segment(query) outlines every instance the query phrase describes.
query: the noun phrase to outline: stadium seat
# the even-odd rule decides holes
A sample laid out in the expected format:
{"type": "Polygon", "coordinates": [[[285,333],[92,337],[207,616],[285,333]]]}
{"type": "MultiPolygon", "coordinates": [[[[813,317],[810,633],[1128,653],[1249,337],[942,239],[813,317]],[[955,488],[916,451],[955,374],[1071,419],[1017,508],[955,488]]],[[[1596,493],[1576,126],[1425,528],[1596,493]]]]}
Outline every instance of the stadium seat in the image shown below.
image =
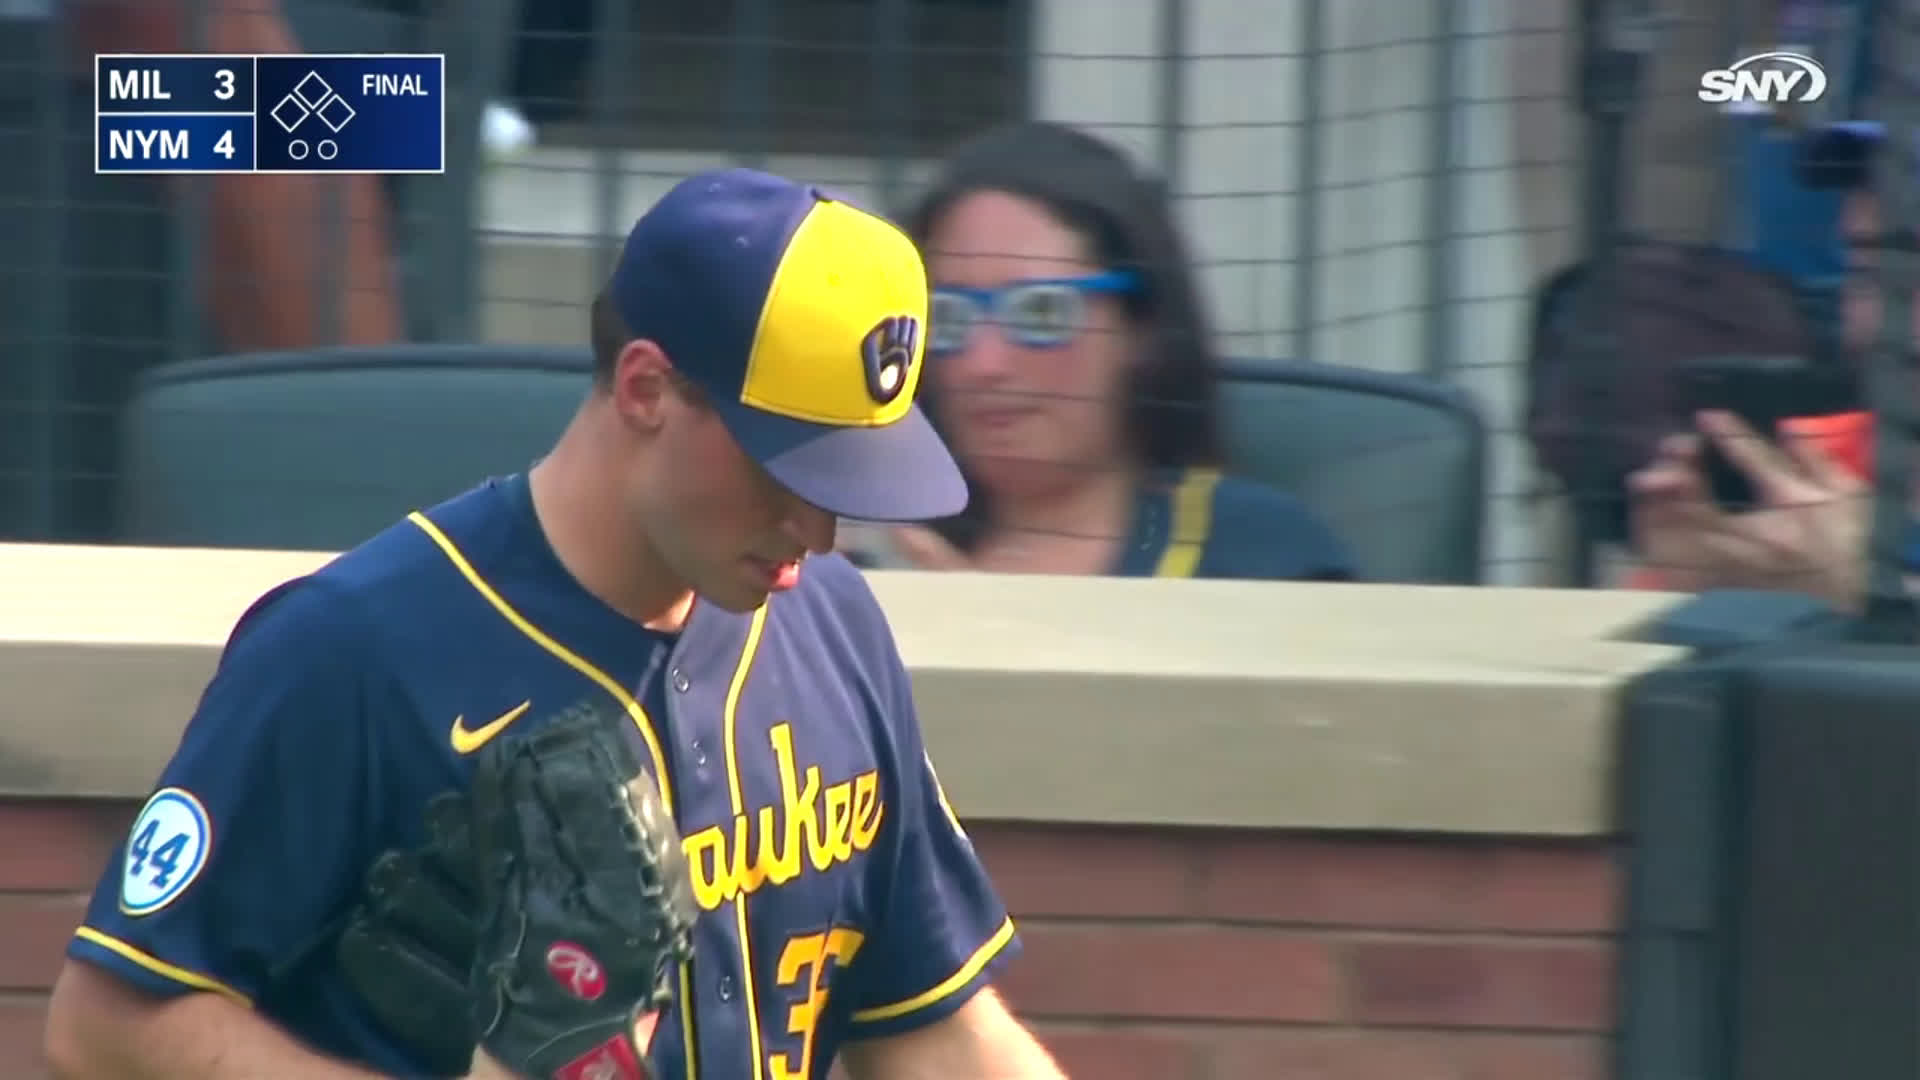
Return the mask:
{"type": "Polygon", "coordinates": [[[1487,430],[1479,411],[1463,391],[1423,377],[1291,361],[1235,361],[1226,366],[1222,400],[1229,469],[1293,494],[1324,517],[1350,544],[1363,574],[1369,579],[1412,583],[1477,584],[1482,580],[1482,548],[1487,430]]]}
{"type": "Polygon", "coordinates": [[[488,476],[522,469],[550,447],[587,390],[590,362],[585,350],[515,347],[411,345],[233,356],[186,362],[153,369],[142,379],[129,407],[118,537],[123,542],[165,545],[341,550],[378,531],[410,510],[434,504],[488,476]]]}
{"type": "MultiPolygon", "coordinates": [[[[485,476],[524,468],[552,443],[585,392],[589,362],[585,350],[506,346],[408,345],[229,356],[163,366],[145,373],[128,408],[117,538],[131,543],[332,550],[352,545],[409,511],[451,496],[485,476]]],[[[1312,364],[1263,362],[1229,365],[1222,395],[1232,470],[1293,493],[1323,515],[1350,541],[1367,576],[1377,580],[1466,583],[1479,581],[1484,426],[1465,395],[1425,379],[1312,364]]]]}

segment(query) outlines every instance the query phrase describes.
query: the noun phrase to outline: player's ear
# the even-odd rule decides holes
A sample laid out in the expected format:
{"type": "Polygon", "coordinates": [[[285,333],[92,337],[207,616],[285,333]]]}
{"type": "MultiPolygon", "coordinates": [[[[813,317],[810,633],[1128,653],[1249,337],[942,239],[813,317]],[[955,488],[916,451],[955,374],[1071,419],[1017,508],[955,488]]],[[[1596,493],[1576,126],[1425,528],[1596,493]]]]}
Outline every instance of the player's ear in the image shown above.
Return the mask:
{"type": "Polygon", "coordinates": [[[672,392],[672,365],[657,344],[647,339],[635,339],[624,346],[614,360],[608,387],[616,412],[630,423],[646,429],[657,427],[663,421],[664,411],[672,392]]]}

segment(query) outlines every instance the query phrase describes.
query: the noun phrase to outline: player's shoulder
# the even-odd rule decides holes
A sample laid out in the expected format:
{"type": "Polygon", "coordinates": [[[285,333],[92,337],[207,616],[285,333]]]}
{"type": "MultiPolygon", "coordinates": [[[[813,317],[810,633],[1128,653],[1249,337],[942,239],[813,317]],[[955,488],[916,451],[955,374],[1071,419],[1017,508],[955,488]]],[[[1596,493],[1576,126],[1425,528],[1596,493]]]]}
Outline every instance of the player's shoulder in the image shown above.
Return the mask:
{"type": "Polygon", "coordinates": [[[322,650],[335,654],[351,645],[368,622],[351,593],[332,579],[323,568],[278,584],[255,599],[236,620],[225,645],[228,658],[245,650],[269,649],[290,653],[320,655],[322,650]]]}
{"type": "Polygon", "coordinates": [[[879,636],[890,637],[890,629],[877,599],[862,572],[840,553],[831,552],[806,558],[797,586],[780,596],[776,612],[783,620],[806,620],[864,637],[879,636]]]}
{"type": "MultiPolygon", "coordinates": [[[[432,591],[448,588],[447,558],[431,533],[406,516],[308,573],[279,585],[257,598],[237,621],[228,646],[243,635],[267,635],[305,644],[341,643],[373,636],[379,628],[409,612],[428,608],[432,591]]],[[[486,551],[490,524],[501,515],[493,508],[499,501],[489,480],[422,513],[442,539],[458,536],[467,548],[486,551]]]]}
{"type": "Polygon", "coordinates": [[[1205,576],[1280,579],[1343,579],[1355,576],[1350,553],[1332,526],[1294,495],[1243,477],[1220,474],[1213,488],[1208,539],[1199,571],[1205,576]]]}
{"type": "Polygon", "coordinates": [[[803,564],[799,583],[792,589],[773,598],[770,613],[775,625],[806,644],[820,672],[835,671],[843,680],[883,685],[893,679],[900,662],[892,630],[879,601],[862,572],[838,552],[809,557],[803,564]]]}
{"type": "Polygon", "coordinates": [[[507,489],[521,477],[490,478],[437,504],[399,518],[384,529],[331,561],[320,572],[341,589],[371,595],[405,596],[409,582],[419,587],[433,580],[433,576],[420,574],[425,568],[448,565],[449,547],[468,563],[487,562],[512,534],[515,520],[507,489]]]}

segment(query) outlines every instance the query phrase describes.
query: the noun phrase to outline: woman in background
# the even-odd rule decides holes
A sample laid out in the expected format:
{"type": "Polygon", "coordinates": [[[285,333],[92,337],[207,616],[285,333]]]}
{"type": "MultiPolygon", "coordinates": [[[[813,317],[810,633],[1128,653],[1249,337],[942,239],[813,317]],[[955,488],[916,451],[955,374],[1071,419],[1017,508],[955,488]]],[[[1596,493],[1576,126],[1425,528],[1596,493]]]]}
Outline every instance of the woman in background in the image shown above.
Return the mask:
{"type": "Polygon", "coordinates": [[[1341,580],[1355,575],[1344,545],[1294,497],[1221,472],[1215,353],[1193,275],[1163,187],[1135,170],[1121,151],[1089,135],[1057,124],[1028,123],[997,129],[960,146],[905,223],[926,256],[933,292],[922,397],[969,477],[974,500],[963,514],[932,526],[891,530],[892,561],[923,568],[1059,574],[1341,580]]]}

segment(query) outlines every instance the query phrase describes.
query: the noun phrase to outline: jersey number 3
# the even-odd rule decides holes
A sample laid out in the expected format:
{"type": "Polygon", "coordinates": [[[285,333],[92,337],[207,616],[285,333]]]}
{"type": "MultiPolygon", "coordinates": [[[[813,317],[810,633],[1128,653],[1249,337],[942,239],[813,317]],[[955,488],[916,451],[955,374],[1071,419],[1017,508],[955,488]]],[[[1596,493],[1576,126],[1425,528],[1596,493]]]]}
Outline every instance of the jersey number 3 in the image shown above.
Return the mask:
{"type": "Polygon", "coordinates": [[[864,940],[862,932],[849,928],[834,928],[827,932],[797,935],[788,940],[778,959],[776,978],[781,989],[804,988],[804,995],[788,1007],[786,1031],[800,1042],[798,1054],[777,1053],[770,1056],[771,1080],[811,1080],[815,1032],[827,1000],[825,970],[829,964],[843,969],[851,962],[864,940]]]}

